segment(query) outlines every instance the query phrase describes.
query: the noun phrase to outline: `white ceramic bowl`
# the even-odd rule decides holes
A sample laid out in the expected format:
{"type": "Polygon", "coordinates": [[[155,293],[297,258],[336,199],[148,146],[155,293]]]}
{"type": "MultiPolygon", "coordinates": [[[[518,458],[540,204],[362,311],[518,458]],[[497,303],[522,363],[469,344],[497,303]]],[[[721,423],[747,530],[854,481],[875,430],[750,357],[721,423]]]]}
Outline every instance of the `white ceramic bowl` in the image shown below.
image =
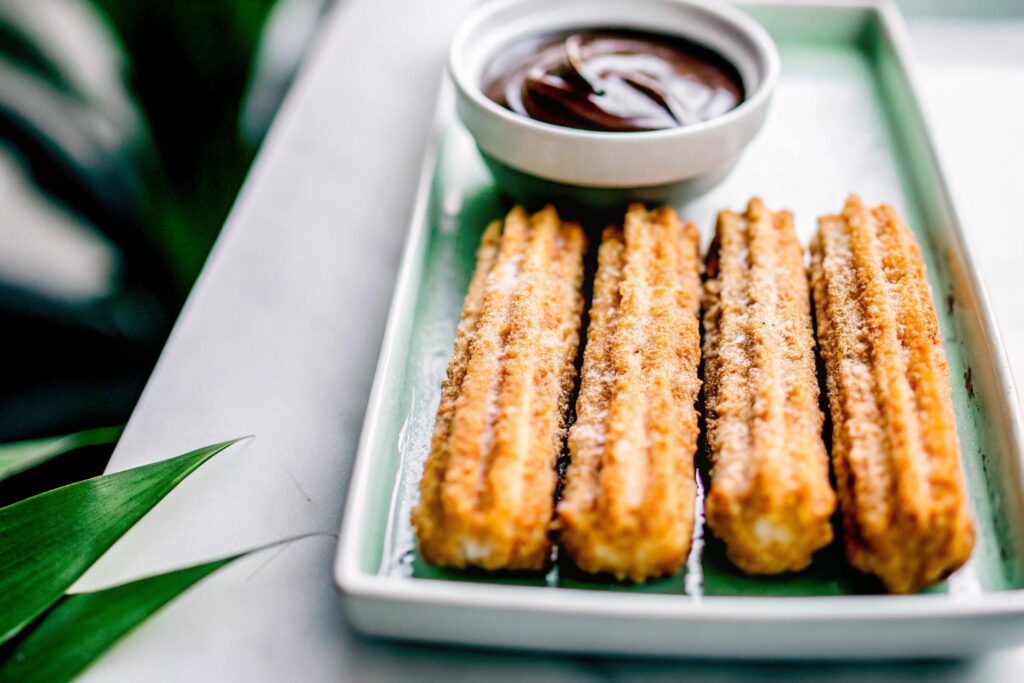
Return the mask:
{"type": "Polygon", "coordinates": [[[760,25],[737,8],[712,0],[492,0],[470,13],[456,33],[450,50],[449,69],[457,91],[457,110],[498,180],[515,195],[570,194],[586,203],[609,203],[625,197],[653,200],[701,193],[726,175],[764,121],[779,72],[779,57],[773,41],[760,25]],[[718,52],[738,69],[747,96],[736,108],[716,118],[693,125],[647,132],[595,132],[556,126],[513,113],[486,97],[480,88],[485,69],[503,48],[529,37],[571,29],[600,27],[636,29],[683,37],[718,52]]]}

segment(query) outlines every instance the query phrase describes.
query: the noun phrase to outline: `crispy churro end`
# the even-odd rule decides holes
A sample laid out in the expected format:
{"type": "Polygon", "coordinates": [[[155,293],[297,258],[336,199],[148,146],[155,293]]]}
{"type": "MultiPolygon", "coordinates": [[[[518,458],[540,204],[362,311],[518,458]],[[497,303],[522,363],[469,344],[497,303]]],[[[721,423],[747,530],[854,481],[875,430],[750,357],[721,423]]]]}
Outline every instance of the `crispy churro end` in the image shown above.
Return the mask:
{"type": "Polygon", "coordinates": [[[699,271],[703,269],[699,256],[699,249],[700,235],[699,230],[696,224],[690,221],[682,221],[682,228],[684,248],[692,249],[696,255],[696,260],[699,271]]]}
{"type": "Polygon", "coordinates": [[[759,219],[771,213],[761,198],[755,196],[749,200],[746,213],[748,218],[753,219],[759,219]]]}
{"type": "Polygon", "coordinates": [[[561,222],[559,214],[555,206],[549,203],[544,205],[541,210],[531,216],[531,219],[536,221],[549,220],[556,222],[561,222]]]}
{"type": "Polygon", "coordinates": [[[865,206],[861,198],[858,194],[851,193],[847,198],[844,204],[843,208],[838,217],[843,220],[857,220],[866,210],[865,206]]]}
{"type": "Polygon", "coordinates": [[[661,206],[651,211],[653,222],[665,226],[670,226],[676,223],[683,223],[674,208],[669,206],[661,206]]]}

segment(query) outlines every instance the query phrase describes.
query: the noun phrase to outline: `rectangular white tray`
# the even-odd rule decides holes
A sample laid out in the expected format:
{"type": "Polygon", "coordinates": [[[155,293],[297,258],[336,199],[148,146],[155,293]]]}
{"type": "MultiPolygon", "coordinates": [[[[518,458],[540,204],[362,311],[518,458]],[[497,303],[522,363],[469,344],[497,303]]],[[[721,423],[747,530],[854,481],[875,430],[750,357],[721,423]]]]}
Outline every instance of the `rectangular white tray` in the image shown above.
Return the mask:
{"type": "Polygon", "coordinates": [[[432,571],[416,560],[408,519],[476,243],[484,223],[502,214],[501,204],[469,136],[452,115],[450,88],[442,89],[434,143],[428,153],[355,466],[337,557],[336,580],[352,623],[364,633],[434,642],[597,654],[765,658],[857,658],[963,656],[1024,639],[1024,517],[1019,414],[1006,360],[950,199],[917,97],[902,19],[892,4],[869,2],[830,3],[794,2],[743,4],[772,33],[782,53],[782,77],[767,125],[730,177],[710,194],[679,208],[683,216],[698,223],[706,241],[718,209],[742,207],[752,194],[795,212],[800,239],[807,243],[817,215],[838,210],[847,192],[856,191],[867,201],[895,203],[918,233],[928,265],[950,367],[964,464],[979,533],[977,547],[970,563],[936,591],[914,596],[846,594],[842,581],[751,582],[740,590],[703,590],[683,576],[646,588],[590,585],[553,575],[523,579],[432,571]]]}

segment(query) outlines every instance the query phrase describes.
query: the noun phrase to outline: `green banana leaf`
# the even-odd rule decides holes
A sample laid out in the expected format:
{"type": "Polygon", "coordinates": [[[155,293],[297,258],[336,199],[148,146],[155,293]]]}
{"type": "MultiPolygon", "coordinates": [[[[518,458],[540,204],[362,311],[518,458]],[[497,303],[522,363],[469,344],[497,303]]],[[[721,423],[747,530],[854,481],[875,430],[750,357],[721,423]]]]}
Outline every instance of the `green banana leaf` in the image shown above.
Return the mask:
{"type": "Polygon", "coordinates": [[[236,556],[153,576],[96,592],[66,595],[42,619],[36,626],[14,642],[4,661],[0,662],[0,683],[14,682],[29,683],[37,681],[49,683],[69,681],[118,640],[196,582],[233,560],[236,556]]]}
{"type": "Polygon", "coordinates": [[[0,509],[0,618],[0,643],[8,640],[60,599],[68,587],[126,531],[184,478],[203,463],[240,439],[235,439],[195,450],[180,456],[140,467],[79,482],[41,494],[0,509]]]}
{"type": "Polygon", "coordinates": [[[77,432],[67,435],[6,444],[0,444],[0,481],[71,451],[89,446],[116,443],[124,427],[104,427],[77,432]]]}

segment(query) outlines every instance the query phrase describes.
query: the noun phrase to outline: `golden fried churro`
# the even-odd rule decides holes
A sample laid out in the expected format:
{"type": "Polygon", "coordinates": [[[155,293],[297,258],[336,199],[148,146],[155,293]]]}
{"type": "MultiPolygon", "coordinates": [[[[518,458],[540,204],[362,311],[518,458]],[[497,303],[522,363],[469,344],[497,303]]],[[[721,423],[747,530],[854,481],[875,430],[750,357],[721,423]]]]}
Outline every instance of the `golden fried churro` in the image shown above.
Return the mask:
{"type": "Polygon", "coordinates": [[[855,195],[849,198],[841,215],[823,216],[812,247],[812,282],[820,347],[826,364],[828,396],[833,425],[832,457],[843,520],[844,544],[852,566],[878,576],[890,592],[911,592],[941,579],[964,564],[975,541],[959,459],[955,420],[951,405],[948,370],[919,246],[901,217],[887,204],[868,210],[855,195]]]}
{"type": "Polygon", "coordinates": [[[704,296],[704,372],[708,441],[712,469],[705,509],[709,526],[724,543],[729,559],[745,572],[770,574],[802,569],[809,565],[813,553],[833,540],[830,518],[836,505],[830,482],[828,460],[821,434],[823,418],[819,405],[807,275],[790,212],[770,212],[759,199],[752,199],[744,216],[727,210],[719,214],[715,238],[709,251],[704,296]]]}
{"type": "Polygon", "coordinates": [[[698,431],[695,401],[698,392],[699,328],[696,316],[700,289],[697,229],[666,208],[649,212],[639,205],[630,206],[623,229],[606,228],[600,250],[575,422],[569,436],[570,461],[564,495],[558,506],[562,545],[579,567],[591,573],[604,572],[638,581],[675,571],[685,560],[691,541],[695,505],[694,454],[698,431]]]}
{"type": "Polygon", "coordinates": [[[492,224],[483,235],[441,397],[433,438],[421,482],[421,499],[412,516],[422,558],[433,564],[458,567],[471,565],[489,569],[540,569],[549,557],[549,538],[557,479],[555,467],[562,448],[569,398],[573,383],[582,305],[581,287],[585,238],[579,225],[561,222],[551,206],[530,217],[518,206],[503,221],[492,224]]]}

